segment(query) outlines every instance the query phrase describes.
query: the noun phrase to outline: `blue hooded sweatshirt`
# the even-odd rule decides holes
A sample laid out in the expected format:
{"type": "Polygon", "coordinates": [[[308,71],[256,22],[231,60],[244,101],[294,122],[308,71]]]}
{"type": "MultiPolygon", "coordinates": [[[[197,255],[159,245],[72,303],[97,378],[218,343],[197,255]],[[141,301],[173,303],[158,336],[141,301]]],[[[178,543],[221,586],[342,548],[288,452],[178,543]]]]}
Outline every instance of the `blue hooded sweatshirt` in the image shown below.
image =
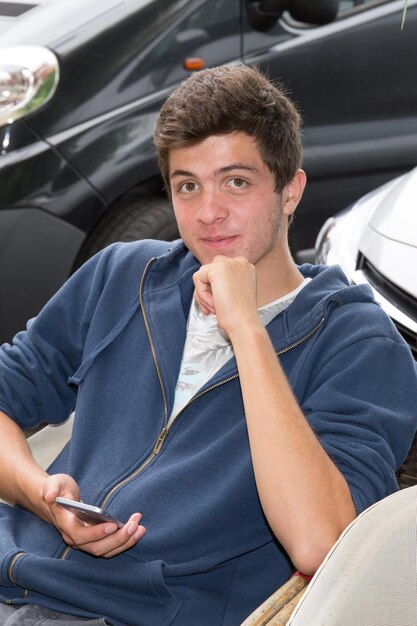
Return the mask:
{"type": "MultiPolygon", "coordinates": [[[[125,522],[133,511],[141,511],[148,534],[133,548],[111,559],[98,558],[66,546],[56,529],[18,506],[0,505],[0,600],[14,605],[33,603],[84,617],[106,617],[113,626],[237,626],[293,572],[291,562],[271,530],[261,508],[255,484],[236,361],[232,358],[194,397],[167,430],[185,338],[187,317],[193,294],[192,276],[199,264],[182,244],[147,241],[112,245],[85,264],[13,341],[0,349],[0,409],[26,429],[42,422],[61,423],[75,407],[73,438],[50,467],[49,473],[68,473],[79,483],[82,501],[104,507],[111,514],[125,522]]],[[[416,365],[406,344],[364,286],[351,287],[339,268],[304,265],[299,270],[311,279],[287,310],[278,315],[267,328],[285,372],[308,422],[348,483],[358,512],[397,489],[395,471],[405,457],[416,428],[417,384],[416,365]]]]}

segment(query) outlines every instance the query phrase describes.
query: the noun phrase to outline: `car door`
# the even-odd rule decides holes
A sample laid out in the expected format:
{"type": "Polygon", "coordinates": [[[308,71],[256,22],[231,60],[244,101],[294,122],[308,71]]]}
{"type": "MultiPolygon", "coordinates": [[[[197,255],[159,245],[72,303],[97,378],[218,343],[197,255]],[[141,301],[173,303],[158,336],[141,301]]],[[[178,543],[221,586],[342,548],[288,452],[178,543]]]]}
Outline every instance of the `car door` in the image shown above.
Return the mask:
{"type": "Polygon", "coordinates": [[[256,63],[271,76],[280,80],[298,104],[304,120],[304,164],[309,180],[304,198],[299,208],[292,235],[294,249],[310,248],[321,225],[326,218],[378,185],[411,168],[415,163],[417,151],[417,84],[414,78],[417,71],[417,5],[409,3],[405,26],[401,29],[404,2],[367,0],[341,0],[336,21],[323,26],[310,26],[296,21],[287,13],[267,32],[255,32],[245,11],[244,59],[248,63],[256,63]]]}
{"type": "Polygon", "coordinates": [[[206,67],[241,60],[241,0],[41,0],[32,5],[19,3],[1,3],[0,16],[13,10],[17,17],[10,17],[7,33],[2,34],[0,48],[37,45],[52,51],[59,60],[59,81],[55,94],[45,107],[0,129],[0,234],[3,245],[0,263],[0,334],[2,341],[10,340],[29,318],[34,316],[70,274],[97,249],[111,242],[108,235],[110,225],[112,240],[146,237],[171,237],[175,221],[164,193],[152,144],[152,134],[155,117],[163,101],[174,87],[190,73],[185,60],[198,57],[206,67]],[[136,225],[142,218],[144,226],[139,235],[136,225]]]}
{"type": "MultiPolygon", "coordinates": [[[[131,2],[120,8],[118,22],[114,18],[111,30],[103,30],[89,43],[92,62],[103,54],[112,61],[106,64],[95,63],[91,68],[91,79],[95,85],[94,89],[87,86],[92,98],[82,104],[83,111],[90,110],[88,125],[76,125],[70,131],[52,136],[54,145],[88,180],[102,195],[109,205],[131,188],[159,176],[151,144],[154,119],[162,103],[173,88],[189,75],[186,59],[201,59],[203,65],[209,67],[241,59],[240,0],[155,0],[151,3],[131,2]],[[143,19],[146,12],[147,22],[143,19]]],[[[74,75],[77,64],[81,66],[84,52],[81,45],[76,51],[70,70],[74,75]]],[[[48,124],[46,111],[39,124],[48,124]]],[[[90,78],[84,74],[83,78],[87,84],[90,78]]]]}

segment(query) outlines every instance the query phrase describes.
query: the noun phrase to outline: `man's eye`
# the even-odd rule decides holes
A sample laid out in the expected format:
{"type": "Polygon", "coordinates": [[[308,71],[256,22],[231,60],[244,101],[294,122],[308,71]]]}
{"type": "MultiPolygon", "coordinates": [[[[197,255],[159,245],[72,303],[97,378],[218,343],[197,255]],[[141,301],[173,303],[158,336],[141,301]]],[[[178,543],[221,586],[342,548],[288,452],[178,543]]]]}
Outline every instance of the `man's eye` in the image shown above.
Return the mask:
{"type": "Polygon", "coordinates": [[[243,188],[246,186],[247,186],[247,182],[243,179],[238,177],[234,177],[236,178],[231,179],[229,183],[232,188],[234,188],[238,189],[243,188]]]}
{"type": "Polygon", "coordinates": [[[197,184],[191,181],[187,181],[187,182],[182,183],[179,188],[179,191],[183,193],[189,193],[195,191],[197,188],[197,184]]]}

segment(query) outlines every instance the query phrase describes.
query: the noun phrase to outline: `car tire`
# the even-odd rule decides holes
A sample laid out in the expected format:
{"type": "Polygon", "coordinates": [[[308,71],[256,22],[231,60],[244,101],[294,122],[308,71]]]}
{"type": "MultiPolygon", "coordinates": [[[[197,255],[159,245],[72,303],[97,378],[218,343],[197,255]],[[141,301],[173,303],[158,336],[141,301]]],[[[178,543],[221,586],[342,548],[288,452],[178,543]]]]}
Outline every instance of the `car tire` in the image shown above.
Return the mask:
{"type": "Polygon", "coordinates": [[[113,242],[127,242],[149,238],[154,239],[171,241],[178,238],[179,234],[172,206],[168,200],[161,198],[142,198],[127,202],[124,206],[120,205],[105,216],[88,237],[77,258],[74,269],[76,269],[97,252],[113,242]]]}

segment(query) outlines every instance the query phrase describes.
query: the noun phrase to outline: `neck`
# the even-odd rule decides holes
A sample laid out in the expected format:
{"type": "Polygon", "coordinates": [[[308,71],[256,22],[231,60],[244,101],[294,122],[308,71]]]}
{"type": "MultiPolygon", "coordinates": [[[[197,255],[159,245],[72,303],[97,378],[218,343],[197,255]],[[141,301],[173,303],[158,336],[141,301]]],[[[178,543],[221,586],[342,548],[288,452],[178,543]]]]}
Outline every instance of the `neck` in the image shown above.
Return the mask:
{"type": "Polygon", "coordinates": [[[282,248],[273,251],[268,259],[265,258],[260,260],[257,265],[257,306],[261,307],[291,292],[303,283],[304,278],[298,269],[289,251],[288,244],[282,248]]]}

